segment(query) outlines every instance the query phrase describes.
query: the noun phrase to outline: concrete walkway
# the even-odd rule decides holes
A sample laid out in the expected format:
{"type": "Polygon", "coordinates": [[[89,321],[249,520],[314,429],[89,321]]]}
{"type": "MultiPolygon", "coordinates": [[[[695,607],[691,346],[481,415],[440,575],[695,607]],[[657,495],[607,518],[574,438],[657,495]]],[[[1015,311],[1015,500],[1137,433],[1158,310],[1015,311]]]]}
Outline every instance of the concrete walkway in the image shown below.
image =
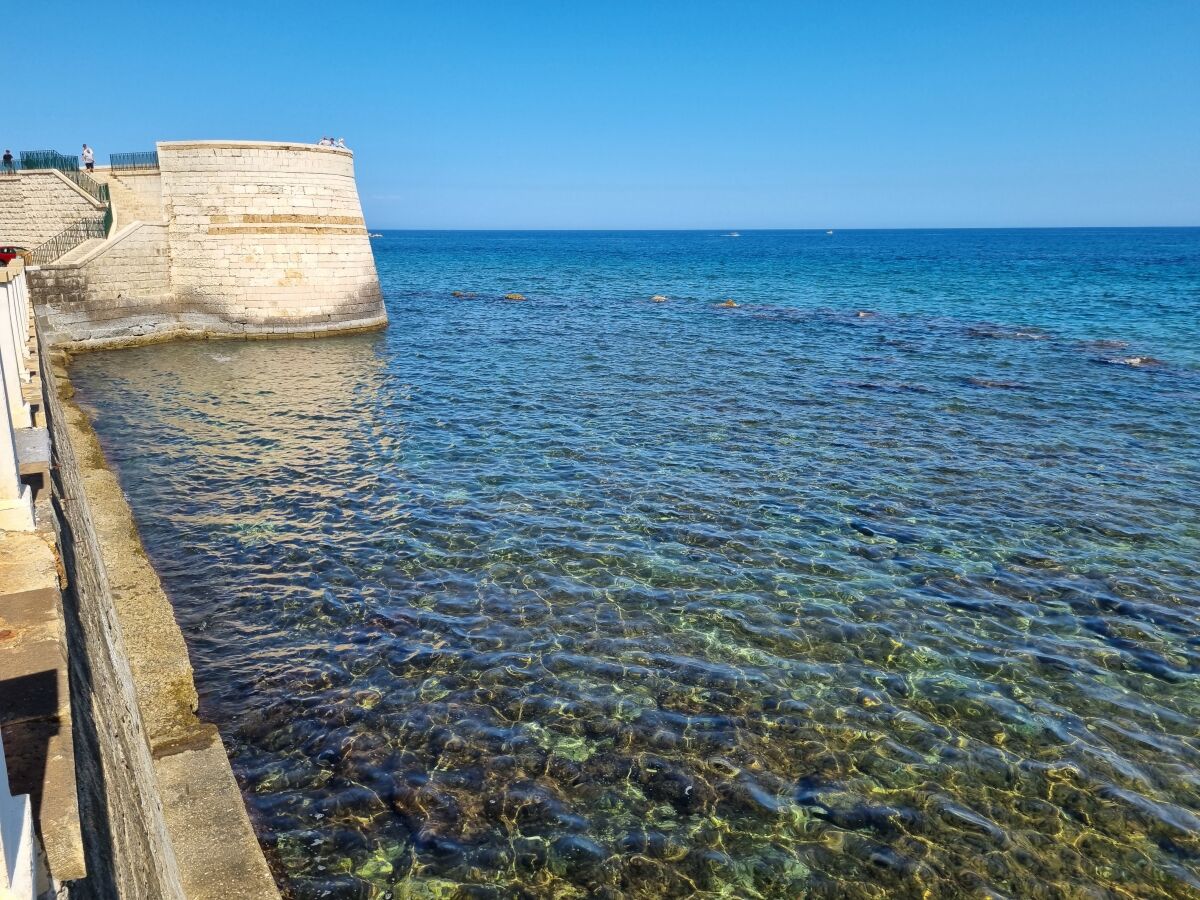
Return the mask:
{"type": "Polygon", "coordinates": [[[53,548],[53,533],[0,531],[0,668],[0,729],[3,735],[11,791],[30,795],[36,827],[50,868],[57,880],[73,880],[86,875],[79,818],[66,640],[57,556],[53,548]]]}

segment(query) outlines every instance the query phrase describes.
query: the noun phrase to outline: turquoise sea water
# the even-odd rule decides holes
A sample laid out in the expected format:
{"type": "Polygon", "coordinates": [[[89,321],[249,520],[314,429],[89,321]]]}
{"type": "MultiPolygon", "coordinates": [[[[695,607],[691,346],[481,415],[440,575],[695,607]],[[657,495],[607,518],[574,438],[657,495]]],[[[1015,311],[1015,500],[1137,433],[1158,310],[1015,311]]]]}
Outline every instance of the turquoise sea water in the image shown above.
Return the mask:
{"type": "Polygon", "coordinates": [[[178,344],[78,357],[71,375],[122,481],[190,644],[205,715],[220,726],[264,846],[294,897],[1200,897],[1200,230],[1142,230],[664,233],[390,233],[373,242],[392,322],[386,333],[308,342],[178,344]]]}

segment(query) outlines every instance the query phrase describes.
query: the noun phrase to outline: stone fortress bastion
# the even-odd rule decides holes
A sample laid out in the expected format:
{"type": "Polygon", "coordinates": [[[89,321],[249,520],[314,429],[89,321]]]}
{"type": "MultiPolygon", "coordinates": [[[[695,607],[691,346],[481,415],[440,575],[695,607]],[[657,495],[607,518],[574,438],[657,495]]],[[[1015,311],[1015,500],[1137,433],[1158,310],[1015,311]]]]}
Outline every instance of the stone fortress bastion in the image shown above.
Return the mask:
{"type": "MultiPolygon", "coordinates": [[[[106,238],[88,240],[55,260],[29,269],[30,286],[50,344],[80,349],[131,344],[181,337],[222,336],[271,337],[353,332],[381,327],[388,322],[355,181],[352,152],[344,149],[296,143],[245,141],[173,141],[157,143],[158,169],[120,171],[98,168],[92,177],[109,187],[114,224],[106,238]]],[[[0,240],[29,246],[74,216],[95,215],[95,201],[57,172],[29,172],[0,180],[0,240]]]]}

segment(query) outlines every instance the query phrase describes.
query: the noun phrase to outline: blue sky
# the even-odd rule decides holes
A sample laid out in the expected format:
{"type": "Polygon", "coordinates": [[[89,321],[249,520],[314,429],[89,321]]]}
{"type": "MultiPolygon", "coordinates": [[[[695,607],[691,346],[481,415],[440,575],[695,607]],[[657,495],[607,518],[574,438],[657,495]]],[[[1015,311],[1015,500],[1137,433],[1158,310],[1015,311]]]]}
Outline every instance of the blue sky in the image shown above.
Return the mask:
{"type": "Polygon", "coordinates": [[[49,147],[75,153],[86,139],[105,163],[109,152],[148,149],[159,139],[228,138],[313,141],[327,133],[344,136],[355,151],[360,194],[372,228],[796,228],[1108,225],[1200,225],[1200,2],[841,2],[618,2],[226,3],[133,5],[116,0],[35,11],[5,41],[8,108],[0,143],[15,150],[49,147]]]}

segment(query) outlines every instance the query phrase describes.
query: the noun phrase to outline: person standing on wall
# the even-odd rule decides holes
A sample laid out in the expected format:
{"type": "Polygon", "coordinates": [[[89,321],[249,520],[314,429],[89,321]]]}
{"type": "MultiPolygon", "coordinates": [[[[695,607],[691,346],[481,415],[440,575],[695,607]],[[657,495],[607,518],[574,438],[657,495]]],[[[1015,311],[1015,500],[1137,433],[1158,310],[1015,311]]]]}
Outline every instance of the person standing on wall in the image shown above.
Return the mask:
{"type": "Polygon", "coordinates": [[[89,172],[94,171],[94,151],[84,142],[81,156],[86,169],[89,172]]]}
{"type": "Polygon", "coordinates": [[[3,156],[3,167],[7,170],[14,170],[14,158],[10,149],[5,149],[3,156]]]}

